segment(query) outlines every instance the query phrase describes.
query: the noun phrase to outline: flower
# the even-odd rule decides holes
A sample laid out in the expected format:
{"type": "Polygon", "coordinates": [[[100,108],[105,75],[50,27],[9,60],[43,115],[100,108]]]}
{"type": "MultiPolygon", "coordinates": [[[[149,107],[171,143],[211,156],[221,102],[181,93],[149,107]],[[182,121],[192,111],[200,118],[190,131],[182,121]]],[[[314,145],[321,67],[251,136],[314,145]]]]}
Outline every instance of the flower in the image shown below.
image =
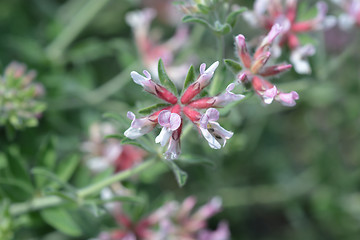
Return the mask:
{"type": "Polygon", "coordinates": [[[187,68],[186,65],[171,66],[173,62],[174,53],[181,49],[187,41],[188,37],[188,29],[182,25],[178,27],[174,36],[167,41],[162,43],[158,42],[158,40],[153,38],[151,34],[150,27],[152,21],[156,15],[156,11],[151,8],[146,8],[144,9],[127,13],[126,17],[126,21],[131,27],[133,31],[136,45],[144,66],[149,69],[151,73],[157,77],[157,65],[159,58],[163,59],[164,63],[168,68],[169,75],[174,80],[175,84],[180,86],[183,82],[182,81],[187,72],[186,73],[187,68]]]}
{"type": "Polygon", "coordinates": [[[114,139],[104,139],[106,135],[111,135],[117,133],[115,128],[112,124],[104,122],[106,123],[95,123],[90,126],[90,134],[89,139],[82,144],[82,149],[86,154],[86,164],[92,172],[96,173],[101,172],[109,168],[113,168],[115,172],[122,171],[132,167],[133,165],[141,162],[146,155],[145,151],[135,146],[129,145],[122,145],[118,140],[114,139]]]}
{"type": "Polygon", "coordinates": [[[128,116],[132,121],[130,128],[125,131],[125,136],[129,138],[134,139],[150,132],[159,124],[162,128],[159,135],[155,138],[155,142],[163,146],[168,145],[167,150],[164,154],[166,159],[177,159],[181,152],[181,145],[180,140],[182,129],[183,119],[185,115],[199,130],[212,148],[218,149],[225,145],[226,141],[234,134],[222,128],[217,122],[219,115],[215,107],[222,107],[234,101],[240,100],[245,97],[240,94],[235,94],[231,92],[235,87],[234,82],[226,88],[226,92],[217,96],[194,99],[205,87],[209,85],[215,71],[220,62],[216,62],[206,69],[206,63],[201,64],[200,69],[200,74],[196,81],[195,81],[186,88],[181,97],[176,97],[175,94],[161,85],[153,81],[149,72],[144,71],[144,77],[136,72],[131,72],[131,76],[136,84],[143,86],[144,90],[156,96],[169,104],[168,106],[140,119],[136,119],[135,114],[128,111],[128,116]],[[195,109],[208,109],[204,115],[195,109]],[[216,119],[211,116],[218,114],[216,119]]]}
{"type": "Polygon", "coordinates": [[[214,149],[219,149],[226,144],[226,140],[232,137],[233,133],[222,128],[216,121],[217,121],[219,117],[219,113],[216,109],[212,108],[209,108],[203,116],[201,117],[200,122],[200,128],[201,132],[204,137],[208,142],[210,147],[214,149]]]}
{"type": "Polygon", "coordinates": [[[45,91],[43,85],[39,83],[34,82],[34,78],[36,77],[36,72],[32,70],[31,71],[27,71],[26,65],[14,61],[7,66],[4,73],[0,78],[0,126],[8,124],[12,126],[16,129],[22,129],[28,127],[34,127],[38,125],[39,119],[46,108],[46,104],[39,99],[45,94],[45,91]]]}
{"type": "Polygon", "coordinates": [[[357,26],[360,27],[360,1],[356,0],[333,0],[331,1],[338,5],[344,10],[344,13],[340,14],[338,18],[338,22],[339,26],[342,30],[348,30],[352,28],[353,26],[357,26]]]}
{"type": "MultiPolygon", "coordinates": [[[[254,90],[262,99],[265,104],[271,104],[275,100],[280,102],[285,106],[293,106],[297,103],[294,102],[300,98],[294,90],[290,96],[280,91],[275,86],[265,79],[265,77],[277,75],[290,69],[293,65],[289,64],[282,64],[270,66],[266,66],[266,64],[271,57],[270,46],[281,33],[283,28],[276,23],[271,29],[267,36],[263,40],[256,50],[253,57],[250,56],[246,44],[245,37],[240,34],[235,37],[235,43],[237,50],[238,56],[244,68],[237,76],[239,82],[247,85],[251,85],[254,90]]],[[[300,57],[297,61],[301,61],[300,57]]]]}
{"type": "Polygon", "coordinates": [[[213,198],[207,203],[194,212],[193,211],[196,204],[196,198],[191,196],[184,200],[181,204],[175,201],[169,202],[160,207],[150,214],[136,222],[132,221],[128,216],[121,212],[115,212],[114,216],[120,228],[109,232],[102,232],[96,240],[122,240],[127,239],[150,240],[167,240],[171,239],[188,240],[230,240],[230,234],[227,223],[223,221],[219,224],[218,228],[214,231],[207,229],[207,220],[219,212],[220,212],[222,203],[220,198],[216,197],[213,198]]]}
{"type": "MultiPolygon", "coordinates": [[[[297,0],[288,0],[284,1],[278,0],[271,1],[267,0],[256,0],[254,4],[254,11],[245,13],[244,14],[245,19],[252,25],[264,28],[269,31],[275,24],[279,24],[283,28],[277,43],[279,45],[273,50],[278,50],[276,55],[280,55],[281,49],[284,45],[288,46],[291,51],[291,55],[295,54],[296,55],[301,51],[301,46],[297,34],[327,28],[332,26],[335,24],[334,17],[326,17],[327,9],[327,4],[321,1],[317,3],[317,15],[313,19],[302,21],[297,21],[297,0]]],[[[301,74],[306,74],[311,73],[310,67],[304,66],[304,62],[306,62],[305,57],[311,56],[309,53],[302,55],[302,61],[296,61],[296,56],[289,58],[295,67],[295,71],[301,74]]],[[[316,52],[311,51],[312,55],[316,52]]]]}

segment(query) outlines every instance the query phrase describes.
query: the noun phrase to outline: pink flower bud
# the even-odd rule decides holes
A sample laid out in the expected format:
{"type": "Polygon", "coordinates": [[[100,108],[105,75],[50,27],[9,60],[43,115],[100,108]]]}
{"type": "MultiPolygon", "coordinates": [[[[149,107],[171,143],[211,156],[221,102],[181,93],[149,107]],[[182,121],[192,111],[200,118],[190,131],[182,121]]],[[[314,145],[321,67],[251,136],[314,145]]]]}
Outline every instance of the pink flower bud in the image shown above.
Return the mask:
{"type": "Polygon", "coordinates": [[[201,114],[192,108],[187,106],[185,106],[184,108],[183,106],[183,111],[186,116],[193,122],[198,122],[200,120],[201,116],[201,114]]]}
{"type": "Polygon", "coordinates": [[[257,57],[251,67],[251,69],[250,69],[253,74],[258,74],[260,70],[261,70],[268,60],[270,58],[271,54],[270,52],[265,52],[265,53],[257,57]]]}
{"type": "Polygon", "coordinates": [[[141,75],[134,71],[131,72],[131,76],[135,83],[144,87],[144,90],[158,97],[163,100],[172,104],[176,104],[177,102],[177,98],[172,93],[162,86],[152,81],[150,73],[148,71],[144,70],[143,72],[145,76],[145,77],[141,75]]]}
{"type": "Polygon", "coordinates": [[[240,34],[235,38],[236,42],[238,51],[238,55],[240,58],[242,62],[246,68],[250,68],[251,66],[251,61],[252,63],[251,57],[248,52],[246,45],[245,38],[243,35],[240,34]]]}
{"type": "Polygon", "coordinates": [[[266,76],[271,76],[276,75],[280,73],[284,72],[292,68],[292,65],[290,64],[282,64],[280,65],[276,65],[268,67],[267,67],[260,72],[260,75],[265,77],[266,76]]]}
{"type": "Polygon", "coordinates": [[[206,64],[205,63],[201,64],[200,69],[200,75],[198,79],[186,89],[182,97],[181,98],[181,102],[182,104],[186,104],[193,99],[196,95],[200,93],[202,89],[206,87],[210,82],[210,81],[213,76],[214,72],[220,63],[217,61],[210,66],[207,70],[205,70],[206,66],[206,64]]]}

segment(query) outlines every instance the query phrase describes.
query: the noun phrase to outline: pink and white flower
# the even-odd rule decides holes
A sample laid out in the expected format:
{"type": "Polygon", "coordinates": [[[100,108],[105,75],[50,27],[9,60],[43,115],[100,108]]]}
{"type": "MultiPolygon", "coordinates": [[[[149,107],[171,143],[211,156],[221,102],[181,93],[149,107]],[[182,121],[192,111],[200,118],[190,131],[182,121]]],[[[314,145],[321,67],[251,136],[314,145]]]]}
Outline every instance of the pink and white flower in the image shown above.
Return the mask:
{"type": "Polygon", "coordinates": [[[225,146],[226,142],[226,140],[230,139],[233,135],[233,133],[222,128],[219,123],[215,122],[219,119],[219,113],[216,109],[212,108],[211,108],[206,111],[206,112],[201,118],[199,124],[199,128],[201,132],[204,137],[208,142],[209,146],[214,149],[220,149],[220,148],[225,146]]]}
{"type": "MultiPolygon", "coordinates": [[[[238,82],[247,85],[251,85],[254,90],[261,98],[265,104],[271,104],[275,100],[280,102],[285,106],[295,106],[295,100],[300,99],[297,93],[293,91],[292,100],[287,102],[282,100],[283,93],[275,86],[265,79],[265,77],[277,75],[290,69],[293,65],[289,64],[282,64],[270,66],[265,66],[271,55],[271,44],[275,41],[277,36],[280,36],[282,29],[277,23],[271,29],[269,33],[257,48],[253,57],[250,55],[246,45],[245,37],[241,34],[236,36],[235,40],[238,56],[243,66],[243,70],[237,74],[238,82]]],[[[300,62],[303,58],[299,53],[294,60],[300,62]]],[[[312,49],[307,48],[302,50],[310,55],[312,49]]],[[[302,68],[306,67],[304,62],[302,68]]]]}
{"type": "Polygon", "coordinates": [[[352,28],[354,26],[360,27],[360,1],[358,0],[333,0],[331,1],[338,5],[345,11],[343,13],[339,15],[338,20],[339,27],[344,30],[348,30],[352,28]]]}
{"type": "Polygon", "coordinates": [[[274,25],[279,24],[282,29],[280,36],[276,44],[278,45],[273,49],[276,56],[281,54],[281,47],[288,46],[292,52],[292,55],[295,54],[290,60],[294,65],[295,71],[301,74],[307,74],[311,72],[309,65],[305,57],[311,56],[311,54],[303,55],[301,61],[296,58],[297,54],[302,50],[297,34],[307,32],[328,28],[334,25],[335,23],[334,17],[326,16],[327,10],[327,4],[324,2],[318,2],[316,6],[317,8],[317,16],[310,20],[300,21],[297,20],[297,0],[284,0],[286,1],[278,0],[271,1],[265,0],[256,0],[254,4],[254,11],[244,13],[245,19],[249,21],[253,25],[264,28],[269,31],[274,25]]]}
{"type": "Polygon", "coordinates": [[[240,94],[236,94],[231,91],[236,87],[234,83],[230,84],[226,89],[225,93],[212,97],[206,97],[193,100],[210,82],[219,63],[218,60],[206,69],[206,63],[201,64],[200,69],[200,75],[194,83],[190,84],[179,99],[171,92],[161,85],[156,83],[151,79],[151,75],[146,71],[144,71],[144,77],[136,72],[131,72],[131,76],[136,83],[144,87],[146,91],[165,101],[170,105],[146,117],[136,119],[135,114],[128,111],[128,116],[132,121],[130,128],[125,131],[124,135],[129,138],[134,139],[152,131],[158,123],[162,128],[159,134],[154,141],[164,146],[168,144],[167,150],[164,154],[165,158],[170,160],[178,158],[181,152],[181,145],[180,140],[184,115],[197,126],[202,134],[209,143],[211,148],[218,149],[225,145],[226,141],[234,134],[222,128],[216,121],[219,118],[217,110],[209,107],[222,107],[234,101],[241,100],[245,96],[240,94]],[[208,109],[204,115],[194,109],[208,109]],[[212,116],[217,113],[217,117],[215,120],[212,116]]]}
{"type": "Polygon", "coordinates": [[[186,65],[172,66],[175,52],[179,51],[186,43],[188,39],[188,29],[182,25],[178,27],[173,37],[164,42],[160,43],[158,39],[155,39],[151,33],[150,27],[153,20],[157,15],[155,10],[150,8],[144,8],[146,9],[130,12],[126,16],[126,21],[132,28],[134,34],[135,42],[144,65],[154,76],[158,77],[157,66],[159,59],[161,58],[168,70],[169,76],[174,79],[174,83],[178,86],[182,85],[185,75],[186,77],[187,69],[186,65]]]}

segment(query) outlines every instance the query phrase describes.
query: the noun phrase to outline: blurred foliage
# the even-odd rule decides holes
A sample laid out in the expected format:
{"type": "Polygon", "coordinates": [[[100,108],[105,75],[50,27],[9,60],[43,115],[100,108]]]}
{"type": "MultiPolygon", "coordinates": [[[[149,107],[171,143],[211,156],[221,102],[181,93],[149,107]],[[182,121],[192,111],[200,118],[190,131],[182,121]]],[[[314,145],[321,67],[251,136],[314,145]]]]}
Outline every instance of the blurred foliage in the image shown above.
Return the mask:
{"type": "MultiPolygon", "coordinates": [[[[292,71],[274,80],[283,90],[297,90],[301,98],[295,108],[285,108],[277,104],[263,107],[256,95],[223,112],[222,123],[226,129],[232,129],[235,134],[222,151],[210,149],[193,130],[182,139],[182,158],[174,162],[188,174],[187,184],[180,189],[173,175],[162,162],[158,162],[138,177],[123,182],[129,189],[134,189],[142,203],[124,202],[122,207],[133,214],[134,219],[140,218],[170,199],[181,199],[194,194],[203,202],[216,195],[223,197],[224,210],[209,223],[214,228],[219,219],[228,219],[233,239],[315,239],[358,239],[360,232],[360,69],[359,29],[349,32],[332,29],[336,36],[346,36],[342,43],[330,33],[318,33],[302,40],[316,42],[317,54],[311,58],[313,73],[304,77],[292,71]]],[[[102,206],[96,203],[96,195],[87,202],[76,202],[74,189],[85,187],[109,176],[111,171],[95,176],[85,166],[81,156],[81,143],[87,136],[88,127],[95,121],[102,121],[104,112],[111,112],[124,118],[128,110],[138,109],[154,104],[152,97],[141,93],[139,88],[131,84],[130,71],[141,71],[144,67],[139,59],[130,28],[124,21],[125,13],[157,1],[105,0],[13,0],[0,2],[0,66],[3,72],[9,62],[18,61],[37,71],[36,81],[44,86],[47,109],[38,120],[38,127],[14,132],[13,138],[7,138],[5,128],[0,128],[0,201],[0,239],[40,239],[45,240],[88,239],[97,236],[99,232],[116,226],[102,206]],[[49,208],[10,218],[10,212],[22,211],[10,207],[9,203],[25,202],[39,196],[62,198],[64,208],[49,208]]],[[[215,61],[217,39],[201,25],[191,24],[190,42],[179,58],[196,54],[197,61],[209,63],[215,61]]],[[[218,25],[212,25],[224,30],[228,24],[233,31],[223,37],[226,48],[223,58],[234,59],[233,35],[245,32],[248,40],[261,34],[261,30],[251,29],[239,15],[236,24],[225,14],[218,25]]],[[[154,25],[163,31],[165,36],[171,35],[175,30],[159,18],[154,25]]],[[[224,81],[217,93],[235,78],[230,71],[223,71],[221,77],[224,81]]],[[[120,134],[128,127],[124,124],[114,120],[120,134]]],[[[251,8],[253,1],[236,1],[242,6],[251,8]]],[[[152,133],[142,141],[152,141],[157,133],[152,133]]],[[[331,10],[336,13],[336,7],[331,5],[331,10]]],[[[210,10],[201,6],[202,11],[210,10]]]]}

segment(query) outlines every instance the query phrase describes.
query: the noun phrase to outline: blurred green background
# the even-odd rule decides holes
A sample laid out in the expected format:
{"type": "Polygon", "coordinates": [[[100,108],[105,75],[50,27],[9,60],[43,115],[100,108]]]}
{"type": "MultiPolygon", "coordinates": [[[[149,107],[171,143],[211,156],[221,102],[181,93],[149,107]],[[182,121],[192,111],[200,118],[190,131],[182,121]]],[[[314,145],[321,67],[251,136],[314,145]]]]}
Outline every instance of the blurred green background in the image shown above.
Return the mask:
{"type": "MultiPolygon", "coordinates": [[[[149,199],[149,208],[155,208],[154,204],[168,198],[181,200],[190,195],[195,195],[203,203],[213,196],[222,196],[225,210],[212,219],[209,225],[215,227],[220,218],[228,220],[233,239],[317,239],[359,239],[360,231],[360,69],[359,29],[354,29],[350,32],[328,33],[316,33],[312,35],[317,47],[317,54],[311,58],[313,74],[304,76],[298,75],[293,70],[272,81],[284,90],[297,90],[301,98],[295,108],[288,108],[275,104],[264,107],[256,95],[233,108],[229,114],[219,121],[226,128],[235,132],[234,136],[222,151],[211,150],[205,143],[200,145],[196,131],[192,131],[182,142],[182,152],[200,155],[211,163],[204,165],[179,163],[189,176],[188,183],[179,189],[172,173],[162,166],[145,173],[137,180],[126,183],[137,188],[139,194],[149,199]],[[340,35],[345,37],[344,42],[334,42],[340,35]]],[[[14,0],[0,2],[0,66],[2,70],[11,61],[16,60],[27,64],[30,69],[36,69],[38,74],[36,81],[44,85],[48,107],[41,119],[38,127],[18,131],[11,141],[5,135],[5,130],[0,127],[0,151],[6,153],[16,147],[29,169],[39,161],[39,149],[52,138],[59,160],[74,154],[80,157],[80,145],[88,135],[88,128],[91,123],[103,120],[102,113],[111,112],[125,116],[126,112],[152,104],[153,98],[145,94],[131,81],[129,72],[142,70],[130,27],[126,24],[124,17],[127,12],[149,5],[151,1],[111,0],[14,0]]],[[[216,60],[215,38],[203,27],[191,24],[190,41],[175,61],[179,62],[195,52],[198,58],[196,69],[201,62],[211,63],[216,60]]],[[[37,212],[17,220],[19,226],[14,239],[87,239],[66,237],[43,223],[37,212]]],[[[234,59],[233,36],[242,32],[249,39],[263,33],[250,27],[240,18],[233,32],[226,37],[226,58],[234,59]]],[[[153,25],[163,30],[165,38],[174,34],[174,28],[157,18],[153,25]]],[[[27,196],[21,194],[12,198],[12,202],[26,201],[27,196]]],[[[87,182],[78,180],[74,177],[70,180],[77,186],[84,186],[87,182]]],[[[251,7],[253,1],[237,1],[241,5],[251,7]]],[[[335,15],[340,11],[330,4],[331,14],[335,15]]],[[[233,76],[228,71],[224,79],[229,82],[233,76]]],[[[97,229],[85,237],[95,237],[97,229]]],[[[6,195],[0,192],[0,199],[6,195]]],[[[85,167],[80,165],[78,171],[85,167]]],[[[0,165],[0,170],[6,166],[0,165]]]]}

